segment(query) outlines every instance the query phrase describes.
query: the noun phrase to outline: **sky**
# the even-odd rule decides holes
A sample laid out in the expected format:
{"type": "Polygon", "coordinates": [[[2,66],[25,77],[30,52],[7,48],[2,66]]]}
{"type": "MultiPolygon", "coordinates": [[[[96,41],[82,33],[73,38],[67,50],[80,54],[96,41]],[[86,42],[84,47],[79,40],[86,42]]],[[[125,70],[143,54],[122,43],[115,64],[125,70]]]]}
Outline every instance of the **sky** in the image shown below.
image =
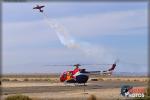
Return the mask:
{"type": "MultiPolygon", "coordinates": [[[[79,2],[45,2],[41,3],[35,2],[30,2],[28,3],[2,3],[2,45],[3,49],[2,54],[2,69],[3,73],[58,73],[62,72],[66,70],[71,70],[74,68],[71,66],[48,66],[46,65],[61,64],[74,64],[78,63],[83,64],[112,64],[116,59],[120,59],[115,70],[117,72],[147,72],[148,62],[148,23],[148,19],[147,8],[148,4],[145,2],[79,2]],[[38,4],[41,5],[45,5],[43,14],[36,10],[31,9],[38,4]],[[59,31],[58,27],[55,29],[50,26],[50,24],[53,20],[63,31],[59,31]]],[[[110,65],[108,66],[82,66],[82,68],[86,68],[88,70],[103,70],[108,69],[110,65]]]]}

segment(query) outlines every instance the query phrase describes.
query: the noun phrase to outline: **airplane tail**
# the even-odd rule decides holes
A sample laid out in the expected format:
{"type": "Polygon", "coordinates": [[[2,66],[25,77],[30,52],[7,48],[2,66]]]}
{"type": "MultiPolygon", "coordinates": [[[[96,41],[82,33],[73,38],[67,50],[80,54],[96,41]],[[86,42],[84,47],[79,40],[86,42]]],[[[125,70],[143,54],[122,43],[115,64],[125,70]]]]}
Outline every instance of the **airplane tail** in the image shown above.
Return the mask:
{"type": "Polygon", "coordinates": [[[118,59],[111,65],[113,66],[109,69],[107,70],[109,71],[113,71],[115,69],[116,65],[119,61],[118,59]]]}
{"type": "Polygon", "coordinates": [[[116,67],[116,63],[117,64],[119,60],[116,60],[112,65],[112,67],[107,70],[102,72],[103,75],[112,75],[113,72],[116,67]]]}
{"type": "Polygon", "coordinates": [[[43,12],[43,10],[40,10],[40,12],[43,12]]]}
{"type": "Polygon", "coordinates": [[[116,65],[116,63],[112,64],[112,66],[109,70],[108,68],[108,71],[113,71],[115,69],[116,65]]]}

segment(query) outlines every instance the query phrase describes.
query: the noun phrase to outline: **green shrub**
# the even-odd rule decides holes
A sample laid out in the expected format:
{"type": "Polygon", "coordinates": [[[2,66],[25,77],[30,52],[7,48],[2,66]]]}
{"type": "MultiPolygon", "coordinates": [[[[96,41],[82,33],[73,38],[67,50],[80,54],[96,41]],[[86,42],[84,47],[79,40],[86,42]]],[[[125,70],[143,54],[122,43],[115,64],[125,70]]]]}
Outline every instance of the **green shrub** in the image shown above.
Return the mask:
{"type": "Polygon", "coordinates": [[[4,100],[33,100],[27,96],[23,95],[11,95],[13,96],[9,96],[4,100]]]}
{"type": "Polygon", "coordinates": [[[96,96],[94,95],[90,95],[88,99],[89,100],[96,100],[96,96]]]}
{"type": "Polygon", "coordinates": [[[90,80],[92,81],[98,81],[98,79],[94,78],[92,79],[90,80]]]}
{"type": "Polygon", "coordinates": [[[19,81],[17,79],[13,79],[12,81],[19,81]]]}
{"type": "Polygon", "coordinates": [[[120,81],[119,77],[117,80],[118,81],[120,81]]]}
{"type": "Polygon", "coordinates": [[[98,78],[98,81],[104,81],[104,79],[102,78],[98,78]]]}
{"type": "Polygon", "coordinates": [[[24,78],[24,81],[28,81],[30,80],[26,78],[25,80],[24,78]]]}
{"type": "Polygon", "coordinates": [[[8,79],[4,78],[4,79],[1,80],[3,81],[10,81],[10,79],[8,79]]]}
{"type": "Polygon", "coordinates": [[[148,87],[147,90],[146,95],[149,96],[150,96],[150,87],[148,87]]]}

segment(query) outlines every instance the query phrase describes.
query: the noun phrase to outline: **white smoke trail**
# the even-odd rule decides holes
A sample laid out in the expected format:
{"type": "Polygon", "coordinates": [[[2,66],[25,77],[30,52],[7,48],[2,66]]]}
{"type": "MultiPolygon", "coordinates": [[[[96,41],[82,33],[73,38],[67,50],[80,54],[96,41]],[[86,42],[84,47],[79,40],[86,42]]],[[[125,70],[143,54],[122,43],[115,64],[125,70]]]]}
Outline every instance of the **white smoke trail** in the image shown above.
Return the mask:
{"type": "Polygon", "coordinates": [[[50,19],[47,15],[43,13],[44,17],[44,18],[50,27],[51,28],[55,31],[61,43],[65,46],[69,48],[75,48],[80,50],[84,52],[86,56],[90,57],[92,60],[93,58],[97,60],[96,62],[100,62],[99,61],[104,59],[104,56],[106,60],[107,59],[109,58],[109,62],[111,58],[112,61],[112,57],[110,57],[110,53],[109,55],[107,51],[106,53],[107,50],[103,47],[102,46],[100,47],[94,46],[86,42],[78,42],[73,39],[63,26],[56,21],[57,20],[50,19]]]}
{"type": "Polygon", "coordinates": [[[80,48],[80,45],[76,43],[74,39],[71,37],[63,26],[57,22],[56,21],[56,20],[49,19],[44,13],[44,17],[46,21],[50,27],[51,28],[55,31],[61,43],[69,48],[80,48]]]}

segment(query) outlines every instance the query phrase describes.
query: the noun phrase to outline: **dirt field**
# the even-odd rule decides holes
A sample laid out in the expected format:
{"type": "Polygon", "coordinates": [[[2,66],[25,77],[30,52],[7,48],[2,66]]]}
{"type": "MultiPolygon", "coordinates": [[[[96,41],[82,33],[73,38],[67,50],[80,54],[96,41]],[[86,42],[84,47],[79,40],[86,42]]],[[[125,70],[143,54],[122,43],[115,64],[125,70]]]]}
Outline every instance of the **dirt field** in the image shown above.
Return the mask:
{"type": "Polygon", "coordinates": [[[66,84],[60,83],[58,78],[56,77],[48,78],[50,77],[39,77],[41,78],[35,77],[21,77],[17,78],[13,77],[9,78],[7,77],[3,77],[2,80],[2,99],[6,98],[8,96],[17,94],[21,94],[26,95],[32,98],[39,100],[47,100],[52,99],[56,100],[69,99],[75,99],[87,100],[87,97],[88,99],[90,95],[94,95],[99,99],[113,99],[115,100],[119,98],[119,99],[123,99],[125,98],[120,95],[120,87],[123,85],[131,85],[135,87],[142,87],[146,88],[147,86],[148,78],[144,77],[97,77],[95,78],[99,80],[97,81],[91,81],[91,78],[85,86],[80,85],[74,86],[74,84],[66,84]]]}

